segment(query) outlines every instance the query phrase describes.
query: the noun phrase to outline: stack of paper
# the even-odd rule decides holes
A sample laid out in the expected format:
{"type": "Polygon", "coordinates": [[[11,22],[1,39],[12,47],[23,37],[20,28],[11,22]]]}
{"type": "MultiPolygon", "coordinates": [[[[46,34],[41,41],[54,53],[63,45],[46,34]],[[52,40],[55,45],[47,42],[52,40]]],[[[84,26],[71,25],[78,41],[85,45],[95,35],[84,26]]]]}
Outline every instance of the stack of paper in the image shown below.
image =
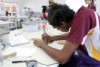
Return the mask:
{"type": "Polygon", "coordinates": [[[20,35],[21,36],[14,36],[9,38],[9,41],[11,46],[15,46],[25,44],[30,42],[24,37],[20,35]]]}

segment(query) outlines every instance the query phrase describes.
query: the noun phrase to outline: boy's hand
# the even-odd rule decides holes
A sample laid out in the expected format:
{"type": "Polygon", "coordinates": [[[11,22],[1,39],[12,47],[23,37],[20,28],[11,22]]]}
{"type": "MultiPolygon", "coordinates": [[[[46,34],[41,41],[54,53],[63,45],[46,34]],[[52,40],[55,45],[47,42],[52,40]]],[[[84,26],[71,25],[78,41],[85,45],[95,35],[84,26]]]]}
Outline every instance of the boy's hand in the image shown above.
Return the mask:
{"type": "Polygon", "coordinates": [[[44,33],[42,36],[42,39],[46,42],[53,42],[54,41],[52,37],[47,34],[44,33]]]}

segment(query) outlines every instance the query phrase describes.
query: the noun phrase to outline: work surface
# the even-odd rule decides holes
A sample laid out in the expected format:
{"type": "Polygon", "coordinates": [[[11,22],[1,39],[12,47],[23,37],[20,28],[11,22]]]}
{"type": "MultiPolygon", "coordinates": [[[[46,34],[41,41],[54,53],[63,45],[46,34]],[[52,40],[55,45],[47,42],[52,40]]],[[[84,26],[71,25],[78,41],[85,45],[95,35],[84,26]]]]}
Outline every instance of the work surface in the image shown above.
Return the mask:
{"type": "MultiPolygon", "coordinates": [[[[3,54],[8,53],[14,52],[15,51],[16,52],[17,50],[17,55],[13,57],[10,57],[4,60],[3,63],[2,67],[27,67],[26,64],[27,63],[12,63],[12,61],[16,61],[20,60],[18,61],[29,60],[34,60],[38,61],[38,67],[57,67],[58,65],[58,63],[47,54],[41,49],[37,47],[33,44],[32,38],[41,38],[41,34],[43,33],[43,30],[41,30],[34,32],[25,31],[23,29],[12,31],[11,31],[9,35],[9,38],[13,36],[20,36],[20,35],[24,37],[31,42],[21,45],[20,45],[13,47],[9,46],[3,50],[3,54]],[[25,54],[26,51],[27,54],[25,54]],[[19,51],[19,55],[18,53],[19,51]]],[[[54,48],[61,49],[63,48],[63,45],[56,43],[58,42],[54,42],[50,44],[49,45],[54,48]]],[[[49,31],[53,33],[55,33],[55,30],[54,30],[50,28],[49,31]]]]}
{"type": "Polygon", "coordinates": [[[0,21],[0,26],[2,24],[3,25],[4,24],[8,24],[13,23],[15,22],[7,21],[0,21]]]}

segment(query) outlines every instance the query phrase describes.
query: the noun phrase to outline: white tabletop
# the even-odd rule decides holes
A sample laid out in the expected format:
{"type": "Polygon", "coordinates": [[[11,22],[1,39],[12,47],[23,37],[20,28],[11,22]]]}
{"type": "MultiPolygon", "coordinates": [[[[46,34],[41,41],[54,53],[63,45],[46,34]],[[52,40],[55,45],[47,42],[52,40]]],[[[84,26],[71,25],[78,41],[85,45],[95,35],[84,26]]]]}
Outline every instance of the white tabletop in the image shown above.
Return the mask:
{"type": "MultiPolygon", "coordinates": [[[[46,53],[44,53],[46,52],[41,49],[35,46],[31,40],[33,38],[41,38],[41,34],[43,33],[43,30],[42,30],[35,32],[31,32],[23,31],[23,29],[21,29],[19,30],[11,31],[9,35],[9,37],[11,37],[17,35],[17,36],[21,35],[28,39],[30,42],[30,43],[18,46],[15,47],[18,48],[30,48],[35,49],[35,51],[32,55],[31,57],[21,56],[17,56],[9,58],[4,60],[3,63],[2,67],[27,67],[26,64],[27,63],[18,63],[14,64],[14,62],[12,65],[12,61],[21,60],[30,60],[34,59],[39,62],[40,62],[39,64],[38,62],[38,67],[56,67],[59,65],[54,63],[58,63],[53,59],[46,53]],[[45,65],[49,65],[51,66],[47,66],[40,64],[40,63],[47,64],[45,65]],[[50,64],[54,64],[55,65],[50,65],[50,64]]],[[[49,44],[50,46],[58,49],[62,49],[63,47],[64,46],[59,44],[56,42],[51,43],[53,44],[49,44]]],[[[3,52],[3,53],[7,52],[11,51],[6,49],[10,47],[10,46],[6,48],[3,52]]],[[[54,29],[53,31],[55,32],[54,29]]]]}
{"type": "Polygon", "coordinates": [[[15,22],[7,21],[0,21],[0,25],[3,24],[8,24],[13,23],[15,22]]]}

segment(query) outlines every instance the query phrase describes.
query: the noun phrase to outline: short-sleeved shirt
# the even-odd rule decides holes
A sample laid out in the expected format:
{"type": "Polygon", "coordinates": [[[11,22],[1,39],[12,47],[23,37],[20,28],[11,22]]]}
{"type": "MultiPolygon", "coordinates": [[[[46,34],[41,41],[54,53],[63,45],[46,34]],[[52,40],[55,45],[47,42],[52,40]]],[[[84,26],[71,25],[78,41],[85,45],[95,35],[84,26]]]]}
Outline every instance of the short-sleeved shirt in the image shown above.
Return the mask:
{"type": "Polygon", "coordinates": [[[82,44],[83,38],[88,34],[89,30],[95,27],[96,25],[96,20],[94,12],[92,9],[89,9],[83,6],[82,6],[75,15],[74,19],[73,19],[71,28],[69,34],[67,38],[67,40],[78,44],[82,44]]]}
{"type": "Polygon", "coordinates": [[[67,41],[73,42],[79,44],[84,45],[86,49],[86,50],[84,50],[84,47],[83,49],[85,52],[87,50],[87,52],[89,55],[90,56],[95,59],[99,61],[100,61],[100,18],[97,14],[97,13],[94,12],[94,10],[86,8],[82,6],[75,15],[74,19],[73,19],[71,28],[69,34],[67,38],[67,41]]]}

